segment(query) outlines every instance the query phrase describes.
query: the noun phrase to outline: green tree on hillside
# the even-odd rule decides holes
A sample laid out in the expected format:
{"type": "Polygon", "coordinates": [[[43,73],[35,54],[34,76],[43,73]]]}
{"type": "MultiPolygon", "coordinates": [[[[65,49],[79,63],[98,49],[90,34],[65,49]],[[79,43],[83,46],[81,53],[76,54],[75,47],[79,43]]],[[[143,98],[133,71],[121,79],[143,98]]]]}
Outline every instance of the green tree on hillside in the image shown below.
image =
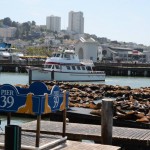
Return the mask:
{"type": "Polygon", "coordinates": [[[22,29],[24,34],[27,36],[28,36],[29,32],[31,28],[31,27],[28,22],[24,22],[22,25],[22,29]]]}
{"type": "Polygon", "coordinates": [[[9,26],[13,25],[12,24],[12,22],[10,18],[8,17],[7,17],[3,19],[3,24],[9,26]]]}
{"type": "Polygon", "coordinates": [[[14,21],[12,21],[12,25],[10,26],[15,27],[17,28],[18,27],[18,23],[14,21]]]}
{"type": "Polygon", "coordinates": [[[36,25],[36,22],[34,21],[32,21],[31,25],[34,26],[36,25]]]}

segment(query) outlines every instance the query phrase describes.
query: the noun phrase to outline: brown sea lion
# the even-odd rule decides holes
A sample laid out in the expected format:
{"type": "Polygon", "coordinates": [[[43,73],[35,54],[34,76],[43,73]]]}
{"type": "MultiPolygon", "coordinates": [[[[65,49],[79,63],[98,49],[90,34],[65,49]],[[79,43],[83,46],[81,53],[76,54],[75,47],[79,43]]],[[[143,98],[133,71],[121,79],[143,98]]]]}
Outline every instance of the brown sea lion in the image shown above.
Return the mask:
{"type": "Polygon", "coordinates": [[[96,115],[101,116],[101,109],[96,109],[98,110],[93,110],[89,113],[92,114],[96,115]]]}
{"type": "Polygon", "coordinates": [[[149,121],[149,119],[145,116],[141,118],[136,120],[136,122],[141,122],[148,123],[149,121]]]}

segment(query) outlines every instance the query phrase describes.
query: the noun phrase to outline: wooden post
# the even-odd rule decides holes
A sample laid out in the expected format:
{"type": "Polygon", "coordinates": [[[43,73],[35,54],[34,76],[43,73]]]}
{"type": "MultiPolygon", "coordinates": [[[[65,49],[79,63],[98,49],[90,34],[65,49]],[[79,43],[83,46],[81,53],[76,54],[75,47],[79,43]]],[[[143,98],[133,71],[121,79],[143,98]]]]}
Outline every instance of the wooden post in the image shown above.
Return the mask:
{"type": "Polygon", "coordinates": [[[63,112],[63,135],[61,136],[65,137],[66,133],[66,109],[64,109],[63,112]]]}
{"type": "Polygon", "coordinates": [[[55,77],[54,76],[54,70],[52,70],[51,73],[51,80],[53,81],[55,77]]]}
{"type": "Polygon", "coordinates": [[[10,125],[11,117],[11,112],[8,112],[7,115],[7,125],[10,125]]]}
{"type": "Polygon", "coordinates": [[[108,98],[109,99],[103,99],[102,102],[102,107],[101,122],[101,130],[102,144],[112,145],[112,134],[113,118],[113,100],[108,98]]]}
{"type": "Polygon", "coordinates": [[[32,82],[32,72],[30,67],[29,70],[29,86],[32,82]]]}
{"type": "Polygon", "coordinates": [[[39,147],[40,137],[40,127],[41,115],[38,115],[37,118],[37,123],[36,136],[36,147],[39,147]]]}
{"type": "Polygon", "coordinates": [[[63,132],[62,136],[65,137],[66,133],[66,89],[63,94],[63,100],[64,104],[63,117],[63,132]]]}

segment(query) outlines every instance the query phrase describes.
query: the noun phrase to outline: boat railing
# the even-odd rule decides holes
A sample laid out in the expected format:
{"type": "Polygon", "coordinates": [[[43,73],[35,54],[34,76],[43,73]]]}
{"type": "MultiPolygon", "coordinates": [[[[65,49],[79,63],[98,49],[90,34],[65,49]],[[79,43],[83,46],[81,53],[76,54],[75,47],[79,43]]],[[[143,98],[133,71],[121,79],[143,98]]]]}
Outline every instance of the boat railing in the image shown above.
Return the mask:
{"type": "Polygon", "coordinates": [[[93,61],[89,59],[80,59],[80,62],[84,62],[93,63],[93,61]]]}
{"type": "Polygon", "coordinates": [[[80,59],[80,62],[84,64],[93,65],[94,65],[92,60],[88,59],[80,59]]]}
{"type": "Polygon", "coordinates": [[[105,74],[105,71],[92,71],[91,73],[104,74],[105,74]]]}

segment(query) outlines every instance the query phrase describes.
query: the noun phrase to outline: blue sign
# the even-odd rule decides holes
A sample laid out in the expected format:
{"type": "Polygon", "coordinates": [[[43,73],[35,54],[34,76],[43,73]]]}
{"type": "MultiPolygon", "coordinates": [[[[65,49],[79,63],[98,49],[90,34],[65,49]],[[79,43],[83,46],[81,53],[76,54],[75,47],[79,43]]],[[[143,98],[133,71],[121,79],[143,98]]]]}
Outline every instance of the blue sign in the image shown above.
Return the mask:
{"type": "Polygon", "coordinates": [[[59,110],[63,110],[68,107],[68,96],[69,96],[68,92],[64,93],[61,91],[59,87],[55,85],[52,89],[51,91],[47,89],[47,87],[44,83],[40,82],[34,82],[27,88],[16,87],[9,84],[5,84],[0,86],[0,111],[7,112],[24,113],[29,114],[33,114],[37,115],[44,114],[52,112],[59,110]]]}

